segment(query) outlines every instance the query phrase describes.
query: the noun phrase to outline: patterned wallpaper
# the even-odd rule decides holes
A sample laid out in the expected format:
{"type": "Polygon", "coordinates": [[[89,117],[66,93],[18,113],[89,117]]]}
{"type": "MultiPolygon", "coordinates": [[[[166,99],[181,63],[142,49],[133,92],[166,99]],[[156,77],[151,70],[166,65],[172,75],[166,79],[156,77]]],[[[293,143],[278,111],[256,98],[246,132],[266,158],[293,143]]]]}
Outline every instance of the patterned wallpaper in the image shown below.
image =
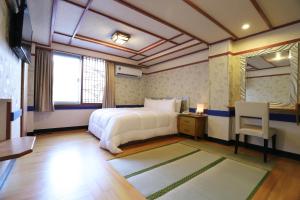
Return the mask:
{"type": "Polygon", "coordinates": [[[227,110],[227,106],[229,105],[229,85],[228,64],[228,56],[223,56],[215,58],[209,60],[209,82],[210,86],[209,87],[210,89],[209,93],[210,109],[219,110],[227,110]]]}
{"type": "Polygon", "coordinates": [[[148,75],[144,76],[145,82],[146,97],[166,97],[189,96],[190,98],[190,106],[195,108],[197,103],[204,103],[208,104],[208,93],[209,89],[208,80],[208,63],[203,63],[199,64],[186,67],[162,72],[148,75]]]}
{"type": "Polygon", "coordinates": [[[116,88],[116,92],[115,96],[117,105],[143,105],[144,101],[145,93],[144,78],[136,78],[121,76],[116,76],[115,84],[116,88]]]}
{"type": "Polygon", "coordinates": [[[264,77],[247,79],[246,84],[246,100],[249,101],[258,101],[275,102],[279,102],[288,104],[290,102],[289,93],[290,82],[289,75],[284,75],[286,76],[280,76],[264,77]]]}
{"type": "Polygon", "coordinates": [[[229,83],[229,99],[229,104],[233,106],[236,101],[240,100],[240,61],[240,56],[229,56],[229,61],[230,59],[229,66],[229,78],[230,76],[229,83]]]}
{"type": "MultiPolygon", "coordinates": [[[[20,104],[21,82],[21,64],[19,60],[10,48],[8,42],[8,25],[9,21],[8,16],[8,10],[5,1],[0,1],[0,99],[12,99],[12,111],[16,111],[20,109],[20,104]]],[[[12,137],[15,137],[15,135],[19,135],[19,126],[17,119],[15,124],[13,121],[12,130],[12,137]]]]}

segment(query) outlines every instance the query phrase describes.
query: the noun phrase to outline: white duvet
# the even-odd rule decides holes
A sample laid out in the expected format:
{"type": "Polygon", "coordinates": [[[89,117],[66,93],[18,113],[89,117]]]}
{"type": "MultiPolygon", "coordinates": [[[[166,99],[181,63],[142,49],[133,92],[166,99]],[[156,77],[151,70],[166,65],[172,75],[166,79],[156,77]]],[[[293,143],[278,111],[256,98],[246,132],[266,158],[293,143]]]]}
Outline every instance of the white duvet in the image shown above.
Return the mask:
{"type": "Polygon", "coordinates": [[[167,135],[177,133],[177,112],[163,112],[155,110],[144,108],[110,108],[108,109],[101,109],[94,111],[91,115],[89,120],[89,124],[88,128],[90,132],[100,139],[100,147],[107,149],[113,153],[119,153],[123,151],[117,147],[120,145],[132,141],[145,139],[157,136],[167,135]]]}

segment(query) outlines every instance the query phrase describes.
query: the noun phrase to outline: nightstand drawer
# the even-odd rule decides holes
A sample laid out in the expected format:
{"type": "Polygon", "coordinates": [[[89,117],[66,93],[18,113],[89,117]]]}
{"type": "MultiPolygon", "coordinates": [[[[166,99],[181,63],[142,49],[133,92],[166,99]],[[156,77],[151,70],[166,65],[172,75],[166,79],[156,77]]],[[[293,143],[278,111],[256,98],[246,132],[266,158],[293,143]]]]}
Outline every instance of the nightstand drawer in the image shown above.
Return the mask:
{"type": "Polygon", "coordinates": [[[181,123],[179,127],[179,132],[194,136],[195,134],[195,126],[186,125],[185,123],[181,123]]]}
{"type": "Polygon", "coordinates": [[[180,126],[184,126],[195,127],[196,120],[193,118],[189,117],[185,117],[181,116],[180,119],[180,126]]]}

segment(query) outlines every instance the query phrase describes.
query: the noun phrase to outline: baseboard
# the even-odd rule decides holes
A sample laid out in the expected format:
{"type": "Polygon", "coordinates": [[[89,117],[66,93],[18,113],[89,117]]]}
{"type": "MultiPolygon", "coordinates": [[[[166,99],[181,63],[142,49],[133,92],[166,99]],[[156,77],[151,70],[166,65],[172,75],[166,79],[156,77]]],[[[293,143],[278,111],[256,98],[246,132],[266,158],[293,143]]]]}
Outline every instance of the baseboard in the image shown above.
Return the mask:
{"type": "MultiPolygon", "coordinates": [[[[269,153],[278,156],[288,158],[300,161],[300,154],[293,153],[280,150],[277,149],[275,153],[274,151],[273,153],[272,148],[268,148],[269,153]]],[[[206,133],[205,135],[205,139],[212,142],[229,146],[233,146],[235,144],[235,140],[232,140],[228,141],[216,138],[209,137],[206,133]]],[[[249,143],[248,142],[246,148],[252,149],[258,151],[263,152],[264,149],[263,146],[258,145],[249,143]]],[[[245,147],[244,142],[239,141],[239,146],[245,147]]]]}
{"type": "Polygon", "coordinates": [[[89,127],[86,125],[82,126],[80,126],[66,127],[55,128],[41,129],[37,129],[32,132],[28,132],[27,134],[28,136],[32,136],[44,134],[55,132],[62,131],[76,130],[81,129],[86,129],[89,127]]]}
{"type": "Polygon", "coordinates": [[[214,142],[220,144],[226,145],[229,146],[234,144],[234,141],[230,140],[228,141],[216,138],[210,137],[206,134],[204,134],[204,138],[209,141],[214,142]]]}
{"type": "MultiPolygon", "coordinates": [[[[268,148],[268,151],[270,154],[278,156],[292,159],[297,160],[299,160],[300,162],[300,154],[293,153],[280,150],[277,149],[276,152],[273,152],[272,148],[268,148]]],[[[258,151],[262,152],[264,151],[264,147],[259,145],[249,143],[248,142],[246,147],[245,146],[244,142],[239,142],[240,145],[238,146],[244,146],[242,147],[248,148],[258,151]]],[[[236,143],[234,142],[236,141],[232,140],[233,143],[236,143]]]]}

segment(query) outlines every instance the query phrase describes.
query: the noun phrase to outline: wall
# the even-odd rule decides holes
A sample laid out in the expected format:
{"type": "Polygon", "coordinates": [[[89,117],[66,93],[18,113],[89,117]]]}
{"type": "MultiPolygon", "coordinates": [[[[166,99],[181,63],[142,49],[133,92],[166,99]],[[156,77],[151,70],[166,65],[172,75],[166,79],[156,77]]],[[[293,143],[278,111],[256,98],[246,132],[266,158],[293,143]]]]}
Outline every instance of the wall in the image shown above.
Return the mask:
{"type": "Polygon", "coordinates": [[[152,74],[145,76],[145,83],[146,97],[173,97],[188,96],[190,99],[190,107],[195,108],[197,103],[203,103],[208,104],[208,62],[192,65],[185,67],[152,74]]]}
{"type": "Polygon", "coordinates": [[[143,105],[144,101],[145,93],[145,83],[144,78],[137,78],[121,76],[116,76],[115,86],[116,86],[115,96],[116,100],[116,105],[143,105]]]}
{"type": "MultiPolygon", "coordinates": [[[[56,110],[53,112],[28,112],[27,127],[27,131],[31,132],[38,129],[42,129],[57,128],[68,127],[83,126],[88,125],[89,116],[95,109],[78,109],[68,109],[56,110]]],[[[143,79],[134,78],[117,76],[115,84],[116,88],[116,105],[139,105],[143,104],[144,98],[144,90],[143,79]]],[[[62,45],[58,44],[53,44],[52,49],[66,52],[73,53],[107,59],[113,59],[118,62],[125,62],[129,64],[134,64],[136,63],[120,58],[116,58],[112,56],[108,57],[100,53],[95,52],[62,45]]],[[[35,49],[37,45],[33,44],[32,49],[32,65],[29,66],[29,73],[28,94],[28,106],[33,107],[34,103],[34,87],[35,49]]]]}
{"type": "MultiPolygon", "coordinates": [[[[0,1],[0,99],[7,99],[11,100],[12,104],[12,112],[19,111],[20,109],[21,82],[21,62],[16,56],[10,48],[8,42],[8,34],[9,16],[8,18],[9,13],[5,1],[0,1]]],[[[20,118],[13,120],[11,126],[11,138],[20,137],[20,118]]],[[[5,137],[1,134],[0,139],[2,139],[5,137]]]]}

